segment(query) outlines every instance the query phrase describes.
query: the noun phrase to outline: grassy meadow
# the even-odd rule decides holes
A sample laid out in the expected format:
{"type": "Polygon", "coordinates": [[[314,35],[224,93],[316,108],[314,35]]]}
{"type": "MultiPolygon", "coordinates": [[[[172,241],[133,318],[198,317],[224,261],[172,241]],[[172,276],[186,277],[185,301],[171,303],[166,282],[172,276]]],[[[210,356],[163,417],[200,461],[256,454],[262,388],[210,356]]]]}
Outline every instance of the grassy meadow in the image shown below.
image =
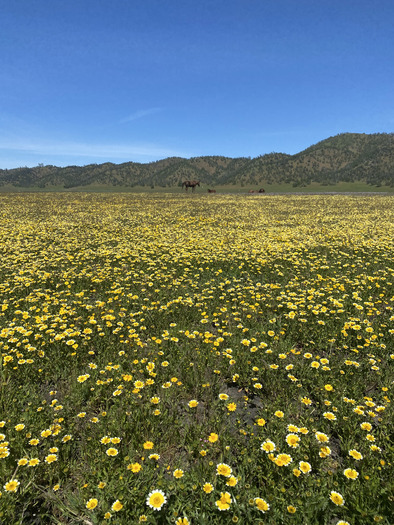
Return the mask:
{"type": "Polygon", "coordinates": [[[394,201],[392,196],[298,195],[269,196],[154,194],[33,193],[0,195],[0,339],[1,357],[0,428],[0,523],[17,524],[242,524],[355,525],[392,522],[393,492],[392,396],[393,366],[394,201]]]}
{"type": "MultiPolygon", "coordinates": [[[[206,194],[209,189],[213,189],[220,194],[247,194],[251,190],[258,191],[262,186],[268,194],[292,194],[337,193],[369,193],[394,194],[394,186],[382,185],[377,186],[360,181],[355,182],[339,182],[335,184],[322,184],[318,182],[313,182],[305,186],[295,186],[290,183],[274,183],[268,184],[264,182],[254,185],[236,183],[224,185],[201,183],[201,186],[196,188],[195,194],[206,194]]],[[[9,184],[0,185],[0,194],[5,193],[57,193],[61,192],[72,193],[144,193],[156,195],[157,194],[178,194],[185,193],[185,190],[176,185],[170,186],[151,185],[139,186],[114,186],[107,184],[92,184],[69,188],[64,188],[64,186],[47,186],[43,187],[31,186],[23,186],[19,187],[9,184]]],[[[190,194],[192,190],[188,190],[190,194]]]]}

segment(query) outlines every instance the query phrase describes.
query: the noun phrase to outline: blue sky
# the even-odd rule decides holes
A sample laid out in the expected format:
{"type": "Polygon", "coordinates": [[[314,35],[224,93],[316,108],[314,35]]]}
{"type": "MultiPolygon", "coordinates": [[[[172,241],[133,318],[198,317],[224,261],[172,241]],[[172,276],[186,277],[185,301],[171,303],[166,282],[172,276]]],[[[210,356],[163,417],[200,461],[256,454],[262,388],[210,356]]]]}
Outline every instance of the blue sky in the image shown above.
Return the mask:
{"type": "Polygon", "coordinates": [[[256,156],[275,151],[293,154],[327,137],[344,132],[394,132],[394,2],[390,0],[89,0],[0,0],[0,169],[49,163],[60,166],[107,162],[148,162],[171,156],[193,157],[203,155],[256,156]]]}

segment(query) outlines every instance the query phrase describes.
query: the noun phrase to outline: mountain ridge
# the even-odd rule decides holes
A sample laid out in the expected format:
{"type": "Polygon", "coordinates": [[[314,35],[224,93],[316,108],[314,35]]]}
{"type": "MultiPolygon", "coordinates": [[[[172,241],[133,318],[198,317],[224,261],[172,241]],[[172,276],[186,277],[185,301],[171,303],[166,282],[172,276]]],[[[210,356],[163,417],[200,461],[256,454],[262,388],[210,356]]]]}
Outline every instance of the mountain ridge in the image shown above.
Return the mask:
{"type": "Polygon", "coordinates": [[[58,167],[50,165],[40,165],[31,168],[23,167],[0,170],[0,186],[9,185],[19,188],[81,187],[97,184],[107,186],[134,187],[134,186],[169,187],[180,186],[184,180],[194,179],[211,186],[220,185],[253,185],[279,183],[291,183],[295,187],[306,186],[312,182],[331,185],[341,182],[351,182],[362,181],[368,184],[377,186],[386,185],[394,186],[394,133],[361,134],[357,133],[343,133],[323,140],[293,155],[273,152],[253,158],[248,157],[202,156],[187,159],[180,157],[170,157],[145,164],[133,162],[117,164],[109,162],[79,166],[58,167]]]}

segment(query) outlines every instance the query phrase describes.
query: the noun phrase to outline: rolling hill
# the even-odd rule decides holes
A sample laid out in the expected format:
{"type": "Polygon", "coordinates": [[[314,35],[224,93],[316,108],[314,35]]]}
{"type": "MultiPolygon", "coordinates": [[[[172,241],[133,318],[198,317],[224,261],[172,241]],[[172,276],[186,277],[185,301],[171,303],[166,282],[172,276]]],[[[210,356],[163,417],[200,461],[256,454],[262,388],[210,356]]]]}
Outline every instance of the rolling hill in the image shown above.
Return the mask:
{"type": "Polygon", "coordinates": [[[0,170],[0,186],[12,186],[16,188],[49,188],[54,187],[73,188],[93,185],[126,187],[142,186],[170,188],[180,186],[183,180],[194,179],[211,186],[220,185],[250,185],[290,183],[295,187],[302,187],[314,182],[330,186],[339,182],[362,182],[375,186],[389,185],[394,187],[394,133],[386,134],[366,134],[344,133],[324,140],[294,155],[279,153],[272,153],[253,158],[232,158],[220,156],[203,156],[188,159],[173,157],[145,164],[132,162],[118,164],[108,163],[61,167],[49,165],[41,165],[32,168],[22,167],[11,169],[0,170]]]}

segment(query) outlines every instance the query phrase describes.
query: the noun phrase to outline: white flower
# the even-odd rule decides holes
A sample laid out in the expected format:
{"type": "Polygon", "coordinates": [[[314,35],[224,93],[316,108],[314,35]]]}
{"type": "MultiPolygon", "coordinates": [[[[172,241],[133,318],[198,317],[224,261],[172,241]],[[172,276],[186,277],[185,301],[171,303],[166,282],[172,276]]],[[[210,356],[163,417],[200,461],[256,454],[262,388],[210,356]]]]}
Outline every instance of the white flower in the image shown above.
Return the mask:
{"type": "Polygon", "coordinates": [[[159,511],[166,502],[167,498],[164,492],[160,490],[154,490],[148,494],[146,502],[147,505],[154,510],[155,510],[159,511]]]}

